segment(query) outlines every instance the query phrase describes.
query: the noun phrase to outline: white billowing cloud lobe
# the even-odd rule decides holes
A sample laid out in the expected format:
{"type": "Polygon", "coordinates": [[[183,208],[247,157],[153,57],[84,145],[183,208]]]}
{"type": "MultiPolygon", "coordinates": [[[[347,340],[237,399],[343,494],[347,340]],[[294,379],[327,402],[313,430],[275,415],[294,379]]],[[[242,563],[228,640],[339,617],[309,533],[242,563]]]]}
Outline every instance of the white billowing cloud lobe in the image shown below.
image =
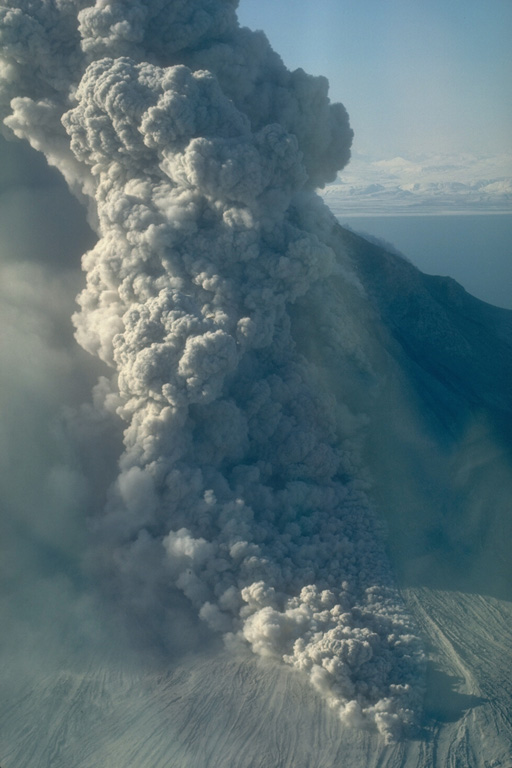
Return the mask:
{"type": "MultiPolygon", "coordinates": [[[[97,407],[116,411],[125,422],[124,453],[105,509],[93,519],[95,561],[136,616],[173,610],[165,590],[172,585],[184,593],[210,627],[221,632],[234,648],[242,645],[303,671],[344,722],[375,727],[390,740],[414,721],[420,695],[421,647],[393,585],[365,490],[366,480],[353,432],[362,419],[346,411],[350,429],[340,428],[339,407],[317,385],[314,366],[296,350],[292,306],[336,272],[355,291],[358,283],[348,264],[338,264],[326,238],[333,220],[312,189],[334,179],[348,159],[352,135],[344,107],[328,102],[326,80],[287,70],[262,35],[238,27],[235,2],[217,0],[87,3],[64,0],[58,3],[7,2],[2,8],[2,113],[9,129],[29,142],[59,168],[74,191],[86,199],[99,242],[82,258],[87,279],[74,320],[78,343],[112,367],[112,379],[96,391],[97,407]]],[[[336,354],[354,354],[354,327],[336,354]]]]}

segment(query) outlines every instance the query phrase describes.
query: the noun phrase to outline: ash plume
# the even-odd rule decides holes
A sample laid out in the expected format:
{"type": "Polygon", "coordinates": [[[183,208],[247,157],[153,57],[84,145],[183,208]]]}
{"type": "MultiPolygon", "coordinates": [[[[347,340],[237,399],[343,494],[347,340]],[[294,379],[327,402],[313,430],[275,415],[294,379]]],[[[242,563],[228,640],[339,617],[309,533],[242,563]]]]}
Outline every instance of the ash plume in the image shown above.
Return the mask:
{"type": "MultiPolygon", "coordinates": [[[[2,54],[0,105],[6,128],[42,151],[86,205],[99,242],[82,258],[87,279],[74,320],[77,342],[112,368],[112,377],[96,390],[96,407],[116,412],[125,422],[124,451],[106,506],[93,520],[95,563],[128,613],[138,617],[172,614],[170,587],[181,589],[210,627],[222,633],[231,647],[245,646],[300,670],[347,724],[377,728],[389,741],[414,722],[420,696],[421,646],[393,584],[366,489],[367,477],[358,446],[364,435],[364,415],[352,413],[323,387],[314,364],[297,350],[297,328],[308,329],[308,296],[318,296],[333,274],[342,277],[348,294],[359,290],[347,256],[334,252],[328,241],[334,220],[313,190],[332,180],[349,159],[352,134],[344,106],[329,104],[326,79],[288,71],[262,34],[238,27],[235,1],[215,0],[86,3],[68,0],[34,3],[26,1],[2,4],[0,37],[2,54]]],[[[338,306],[328,322],[343,325],[336,355],[354,357],[365,320],[342,315],[338,306]]]]}

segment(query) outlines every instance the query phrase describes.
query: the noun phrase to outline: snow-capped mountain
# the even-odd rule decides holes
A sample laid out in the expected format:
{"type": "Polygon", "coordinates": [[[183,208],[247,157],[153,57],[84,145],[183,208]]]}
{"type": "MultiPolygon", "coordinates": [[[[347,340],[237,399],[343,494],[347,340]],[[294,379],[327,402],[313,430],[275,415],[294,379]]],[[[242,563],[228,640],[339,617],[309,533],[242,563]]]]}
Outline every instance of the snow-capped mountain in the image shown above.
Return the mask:
{"type": "Polygon", "coordinates": [[[512,209],[512,164],[510,156],[488,157],[478,157],[470,155],[408,158],[398,157],[385,160],[376,160],[356,153],[348,169],[333,182],[327,185],[321,194],[337,216],[419,215],[480,214],[491,214],[510,213],[512,209]]]}

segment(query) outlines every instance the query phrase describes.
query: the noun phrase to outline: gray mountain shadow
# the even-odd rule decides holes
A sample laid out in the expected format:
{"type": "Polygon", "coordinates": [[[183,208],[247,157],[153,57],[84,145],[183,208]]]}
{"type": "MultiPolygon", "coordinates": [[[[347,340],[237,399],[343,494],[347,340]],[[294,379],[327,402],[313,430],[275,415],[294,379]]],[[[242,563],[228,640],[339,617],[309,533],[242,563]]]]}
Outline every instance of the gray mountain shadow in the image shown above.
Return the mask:
{"type": "Polygon", "coordinates": [[[373,430],[367,456],[375,479],[373,496],[388,525],[388,549],[401,586],[422,587],[492,596],[499,599],[512,600],[512,560],[509,553],[512,525],[512,311],[495,307],[476,299],[450,278],[426,275],[399,256],[338,226],[332,235],[338,246],[348,248],[370,304],[381,321],[382,345],[388,357],[381,360],[378,406],[371,416],[378,429],[373,430]],[[400,383],[395,392],[389,383],[395,374],[400,383]],[[397,397],[401,397],[402,411],[392,410],[397,397]],[[387,400],[386,386],[391,393],[387,400]]]}
{"type": "Polygon", "coordinates": [[[449,723],[458,721],[467,711],[485,703],[486,699],[473,695],[460,693],[455,689],[461,682],[459,678],[447,674],[443,671],[433,662],[429,662],[427,666],[427,691],[424,708],[424,715],[427,721],[436,721],[440,723],[449,723]]]}

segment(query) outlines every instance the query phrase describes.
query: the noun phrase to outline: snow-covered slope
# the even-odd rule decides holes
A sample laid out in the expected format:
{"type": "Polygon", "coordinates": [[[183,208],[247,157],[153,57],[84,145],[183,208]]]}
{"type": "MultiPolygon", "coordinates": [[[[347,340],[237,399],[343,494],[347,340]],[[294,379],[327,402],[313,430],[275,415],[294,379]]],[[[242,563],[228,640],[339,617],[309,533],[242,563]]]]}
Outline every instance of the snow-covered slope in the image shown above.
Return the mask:
{"type": "Polygon", "coordinates": [[[62,671],[19,686],[16,696],[2,697],[2,765],[32,768],[193,768],[397,768],[484,768],[510,765],[510,699],[509,652],[510,610],[493,599],[423,590],[408,596],[421,604],[422,626],[431,644],[434,661],[430,670],[424,731],[414,739],[386,747],[378,737],[359,730],[343,728],[335,716],[298,676],[282,666],[257,661],[252,657],[233,659],[221,652],[212,656],[189,657],[161,669],[116,668],[114,660],[106,667],[104,659],[96,659],[87,670],[62,671]]]}

